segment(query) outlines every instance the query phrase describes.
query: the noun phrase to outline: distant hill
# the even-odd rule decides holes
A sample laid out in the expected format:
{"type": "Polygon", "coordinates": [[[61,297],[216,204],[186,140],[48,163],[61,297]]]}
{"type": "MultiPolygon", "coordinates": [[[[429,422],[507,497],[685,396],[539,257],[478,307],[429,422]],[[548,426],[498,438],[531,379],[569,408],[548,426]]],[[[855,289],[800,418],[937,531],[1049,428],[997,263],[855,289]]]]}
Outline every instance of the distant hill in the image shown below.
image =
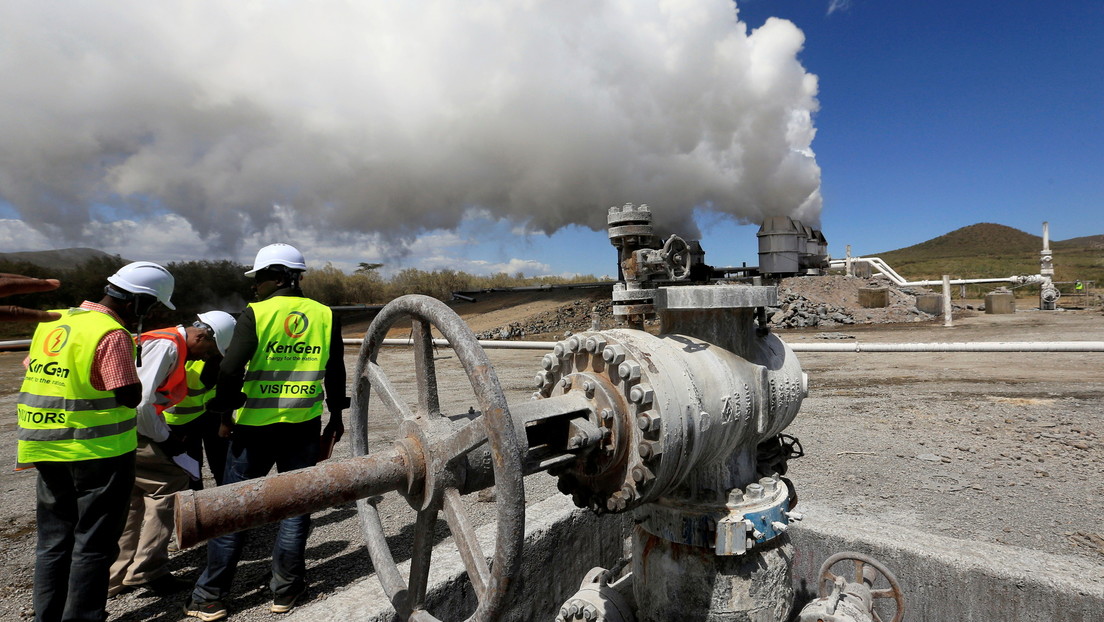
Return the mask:
{"type": "Polygon", "coordinates": [[[55,250],[0,253],[0,262],[29,263],[44,268],[55,270],[61,270],[71,268],[93,259],[113,257],[109,254],[92,248],[79,247],[55,250]]]}
{"type": "MultiPolygon", "coordinates": [[[[980,278],[1035,274],[1039,272],[1042,238],[1008,226],[992,223],[981,223],[961,228],[933,239],[908,247],[876,254],[907,279],[937,279],[946,274],[961,278],[980,278]]],[[[1061,241],[1051,240],[1056,281],[1091,280],[1104,287],[1104,234],[1061,241]]]]}

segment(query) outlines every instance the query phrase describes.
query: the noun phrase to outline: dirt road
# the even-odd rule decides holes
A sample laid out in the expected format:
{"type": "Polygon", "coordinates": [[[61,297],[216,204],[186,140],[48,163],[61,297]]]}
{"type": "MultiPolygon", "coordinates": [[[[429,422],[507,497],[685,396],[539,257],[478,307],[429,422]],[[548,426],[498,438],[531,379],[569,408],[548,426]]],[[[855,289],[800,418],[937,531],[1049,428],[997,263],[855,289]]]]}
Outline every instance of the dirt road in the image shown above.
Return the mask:
{"type": "MultiPolygon", "coordinates": [[[[1104,519],[1101,515],[1104,478],[1104,354],[1004,354],[830,354],[808,353],[798,356],[810,379],[810,393],[789,433],[799,437],[807,455],[792,462],[789,474],[802,498],[858,515],[960,539],[964,548],[976,541],[1004,544],[1104,564],[1104,519]]],[[[1104,340],[1104,318],[1099,311],[1021,312],[1011,315],[976,315],[957,319],[954,329],[931,324],[854,326],[826,331],[877,342],[1104,340]]],[[[0,476],[0,620],[25,620],[29,615],[34,536],[34,475],[4,471],[0,476]]],[[[308,552],[312,599],[320,599],[365,577],[371,567],[360,538],[352,505],[317,512],[308,552]]],[[[229,601],[232,620],[274,620],[263,583],[272,528],[265,528],[254,539],[241,566],[235,597],[229,601]]],[[[542,352],[491,350],[489,354],[510,401],[528,399],[542,352]]],[[[163,600],[138,591],[109,602],[111,620],[179,620],[182,596],[163,600]]],[[[0,353],[0,408],[11,414],[0,427],[0,455],[15,456],[15,403],[21,375],[21,353],[0,353]]],[[[475,403],[450,351],[441,350],[438,372],[449,412],[462,412],[475,403]]],[[[410,352],[388,350],[385,364],[400,391],[409,395],[414,385],[410,352]]],[[[173,555],[173,571],[194,581],[203,562],[203,547],[173,555]]],[[[528,501],[557,493],[549,477],[537,474],[526,479],[528,501]]],[[[395,506],[389,527],[397,543],[408,534],[411,515],[395,506]]],[[[787,342],[818,341],[824,332],[791,330],[779,333],[787,342]]],[[[494,505],[472,500],[473,511],[481,521],[494,505]]],[[[352,370],[357,352],[349,348],[345,356],[352,370]]]]}

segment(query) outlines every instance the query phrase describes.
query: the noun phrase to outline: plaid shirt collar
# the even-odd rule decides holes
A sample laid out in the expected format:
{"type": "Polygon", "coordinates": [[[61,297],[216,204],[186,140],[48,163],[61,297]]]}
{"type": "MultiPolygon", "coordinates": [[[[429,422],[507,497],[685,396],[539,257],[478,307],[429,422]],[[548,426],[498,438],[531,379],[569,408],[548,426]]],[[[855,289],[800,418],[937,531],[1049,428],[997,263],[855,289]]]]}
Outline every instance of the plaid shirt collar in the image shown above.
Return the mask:
{"type": "Polygon", "coordinates": [[[101,304],[85,300],[80,306],[81,309],[97,311],[108,315],[117,321],[121,325],[125,326],[125,324],[121,318],[113,311],[109,308],[101,304]]]}

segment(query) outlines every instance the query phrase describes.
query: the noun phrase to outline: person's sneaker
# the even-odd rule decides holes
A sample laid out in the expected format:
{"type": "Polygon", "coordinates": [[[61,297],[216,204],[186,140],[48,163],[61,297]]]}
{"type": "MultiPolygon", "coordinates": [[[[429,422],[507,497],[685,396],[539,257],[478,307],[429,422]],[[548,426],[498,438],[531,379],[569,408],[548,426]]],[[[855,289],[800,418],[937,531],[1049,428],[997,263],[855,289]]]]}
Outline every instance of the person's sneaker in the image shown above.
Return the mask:
{"type": "Polygon", "coordinates": [[[211,622],[228,617],[227,608],[219,601],[196,602],[191,596],[184,606],[184,614],[187,616],[195,617],[205,622],[211,622]]]}
{"type": "Polygon", "coordinates": [[[306,592],[305,587],[298,591],[291,593],[275,596],[271,608],[271,612],[276,613],[287,613],[296,605],[298,601],[306,592]]]}

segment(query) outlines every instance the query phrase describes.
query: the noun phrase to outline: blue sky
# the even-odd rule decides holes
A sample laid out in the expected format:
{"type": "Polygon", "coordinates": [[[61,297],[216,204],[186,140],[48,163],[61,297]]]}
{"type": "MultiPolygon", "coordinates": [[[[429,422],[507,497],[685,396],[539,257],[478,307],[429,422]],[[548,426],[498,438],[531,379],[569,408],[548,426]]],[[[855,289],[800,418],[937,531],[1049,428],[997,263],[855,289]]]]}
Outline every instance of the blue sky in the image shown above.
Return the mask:
{"type": "Polygon", "coordinates": [[[402,4],[291,2],[245,8],[213,2],[139,3],[83,16],[11,0],[0,2],[0,76],[12,93],[0,110],[9,138],[0,147],[0,250],[34,250],[80,245],[156,262],[219,256],[249,262],[255,249],[274,240],[296,243],[311,261],[352,269],[360,261],[382,261],[389,267],[545,274],[614,274],[614,252],[599,226],[608,205],[647,202],[676,227],[700,228],[708,262],[718,265],[756,264],[756,225],[739,224],[735,216],[786,211],[819,215],[831,255],[870,254],[905,247],[977,222],[997,222],[1038,235],[1045,219],[1055,240],[1104,233],[1104,1],[901,2],[850,0],[744,0],[737,11],[750,36],[741,35],[726,1],[705,0],[515,3],[430,0],[402,4]],[[746,50],[757,36],[759,53],[702,68],[693,48],[746,50]],[[773,22],[753,36],[772,16],[790,21],[803,34],[773,22]],[[777,100],[744,98],[755,90],[777,93],[777,100]],[[731,165],[737,154],[768,165],[731,165]],[[715,145],[729,131],[740,135],[731,145],[715,145]],[[769,115],[771,105],[790,116],[769,115]]]}
{"type": "Polygon", "coordinates": [[[846,243],[857,253],[873,253],[908,246],[976,222],[996,222],[1041,235],[1041,221],[1049,221],[1053,240],[1104,233],[1104,157],[1099,146],[1104,133],[1104,3],[1096,1],[1032,2],[1017,0],[994,2],[895,2],[855,0],[829,14],[821,3],[792,0],[757,0],[741,3],[741,15],[754,27],[771,14],[791,20],[806,33],[806,44],[800,58],[809,71],[819,76],[821,110],[816,114],[817,136],[812,144],[822,169],[823,223],[832,254],[841,257],[846,243]]]}

